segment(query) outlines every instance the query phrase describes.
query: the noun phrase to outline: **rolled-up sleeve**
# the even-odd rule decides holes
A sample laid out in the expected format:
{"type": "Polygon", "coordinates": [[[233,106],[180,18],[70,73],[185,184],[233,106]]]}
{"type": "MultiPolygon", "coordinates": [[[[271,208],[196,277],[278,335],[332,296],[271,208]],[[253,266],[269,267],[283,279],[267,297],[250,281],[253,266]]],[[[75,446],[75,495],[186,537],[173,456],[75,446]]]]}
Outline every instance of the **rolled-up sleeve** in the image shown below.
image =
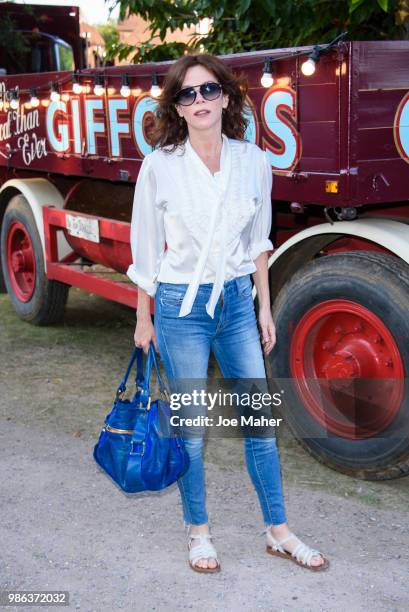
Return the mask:
{"type": "Polygon", "coordinates": [[[272,222],[272,204],[271,200],[272,182],[272,172],[267,153],[263,150],[262,154],[261,171],[261,183],[262,201],[255,214],[251,228],[249,247],[249,253],[252,260],[254,260],[263,252],[273,250],[274,248],[273,244],[269,238],[272,222]]]}
{"type": "Polygon", "coordinates": [[[150,158],[146,156],[143,161],[140,169],[135,187],[130,232],[130,240],[132,256],[132,264],[128,267],[127,276],[137,285],[143,289],[151,296],[155,295],[158,283],[156,279],[165,248],[165,236],[163,216],[163,207],[156,203],[156,181],[150,158]]]}

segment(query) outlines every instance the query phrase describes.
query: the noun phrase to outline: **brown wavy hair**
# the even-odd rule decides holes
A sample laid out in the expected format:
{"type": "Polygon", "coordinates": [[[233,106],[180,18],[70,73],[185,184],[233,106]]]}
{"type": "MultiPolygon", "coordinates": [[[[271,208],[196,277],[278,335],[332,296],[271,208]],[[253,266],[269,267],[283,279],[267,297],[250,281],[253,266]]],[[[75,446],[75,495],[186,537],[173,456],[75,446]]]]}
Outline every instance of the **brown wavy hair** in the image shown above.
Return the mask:
{"type": "Polygon", "coordinates": [[[153,147],[164,147],[170,145],[175,145],[168,151],[173,152],[177,146],[184,143],[188,134],[187,122],[178,115],[175,106],[175,94],[180,90],[187,71],[192,66],[201,65],[211,72],[222,86],[223,93],[229,95],[229,102],[227,108],[222,111],[222,131],[227,137],[243,141],[248,122],[244,116],[244,108],[248,85],[246,75],[234,75],[230,67],[215,55],[206,53],[194,54],[186,54],[173,63],[166,74],[161,95],[157,98],[158,104],[154,114],[155,118],[153,128],[149,135],[149,140],[153,147]]]}

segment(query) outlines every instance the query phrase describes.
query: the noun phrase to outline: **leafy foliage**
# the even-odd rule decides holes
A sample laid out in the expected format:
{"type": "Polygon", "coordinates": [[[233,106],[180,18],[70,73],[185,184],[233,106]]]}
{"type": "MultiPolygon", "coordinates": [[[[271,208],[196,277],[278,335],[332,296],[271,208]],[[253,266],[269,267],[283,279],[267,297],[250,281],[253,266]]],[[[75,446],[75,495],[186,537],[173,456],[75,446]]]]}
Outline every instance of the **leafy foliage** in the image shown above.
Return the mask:
{"type": "Polygon", "coordinates": [[[6,13],[0,21],[0,53],[5,60],[9,57],[13,58],[17,65],[19,64],[19,59],[29,51],[29,45],[23,34],[19,31],[16,22],[6,13]]]}
{"type": "Polygon", "coordinates": [[[117,49],[118,59],[128,58],[132,62],[156,61],[175,58],[190,50],[202,50],[217,54],[224,54],[272,48],[287,47],[328,42],[343,31],[348,30],[348,39],[361,40],[396,39],[409,37],[407,27],[409,11],[404,15],[409,0],[216,0],[174,0],[170,2],[162,0],[105,0],[120,6],[120,20],[137,13],[150,23],[151,38],[141,45],[132,46],[120,43],[117,49]],[[196,24],[204,17],[214,20],[208,36],[193,35],[188,43],[165,43],[166,31],[173,32],[179,28],[196,24]],[[151,41],[156,36],[160,37],[160,44],[151,41]]]}
{"type": "Polygon", "coordinates": [[[119,42],[119,34],[116,25],[113,21],[108,21],[106,24],[98,25],[97,28],[98,31],[104,40],[105,44],[111,46],[119,42]]]}

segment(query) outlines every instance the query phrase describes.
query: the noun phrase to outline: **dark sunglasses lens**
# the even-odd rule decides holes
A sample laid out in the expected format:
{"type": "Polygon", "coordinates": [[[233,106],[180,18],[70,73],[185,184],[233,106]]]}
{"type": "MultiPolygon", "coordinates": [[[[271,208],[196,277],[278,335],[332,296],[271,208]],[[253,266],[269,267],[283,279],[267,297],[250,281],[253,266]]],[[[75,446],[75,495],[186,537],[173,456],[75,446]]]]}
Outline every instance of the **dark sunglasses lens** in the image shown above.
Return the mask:
{"type": "Polygon", "coordinates": [[[176,103],[183,105],[189,105],[193,103],[196,97],[195,89],[191,88],[187,88],[182,90],[176,95],[176,103]]]}
{"type": "Polygon", "coordinates": [[[221,85],[217,83],[210,82],[202,85],[200,89],[202,95],[205,99],[209,100],[213,100],[215,99],[220,95],[221,91],[221,85]]]}

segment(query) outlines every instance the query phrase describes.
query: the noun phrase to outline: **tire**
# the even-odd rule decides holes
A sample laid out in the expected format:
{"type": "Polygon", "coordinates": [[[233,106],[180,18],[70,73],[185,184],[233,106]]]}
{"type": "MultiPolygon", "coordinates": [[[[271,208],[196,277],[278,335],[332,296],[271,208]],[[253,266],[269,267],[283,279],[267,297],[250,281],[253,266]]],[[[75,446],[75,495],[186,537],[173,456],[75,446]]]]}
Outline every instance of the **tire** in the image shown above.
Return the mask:
{"type": "MultiPolygon", "coordinates": [[[[7,292],[7,290],[5,282],[4,277],[2,270],[1,259],[1,250],[0,252],[0,294],[8,293],[7,292]]],[[[1,233],[1,226],[2,218],[0,218],[0,235],[1,233]]]]}
{"type": "Polygon", "coordinates": [[[323,256],[302,267],[282,288],[273,306],[273,318],[275,322],[277,339],[276,344],[267,361],[268,376],[278,380],[285,390],[282,415],[299,442],[311,455],[329,467],[353,476],[370,480],[393,479],[409,474],[409,397],[406,378],[409,371],[409,271],[407,265],[395,257],[375,252],[356,251],[347,253],[323,256]]]}
{"type": "Polygon", "coordinates": [[[1,261],[0,264],[0,294],[5,293],[7,293],[7,289],[5,283],[4,278],[1,267],[1,261]]]}
{"type": "Polygon", "coordinates": [[[36,325],[44,325],[61,322],[63,318],[70,285],[53,280],[48,280],[46,276],[42,246],[35,220],[27,200],[21,195],[16,195],[10,201],[4,215],[1,233],[1,256],[2,270],[7,291],[16,312],[21,319],[36,325]]]}

